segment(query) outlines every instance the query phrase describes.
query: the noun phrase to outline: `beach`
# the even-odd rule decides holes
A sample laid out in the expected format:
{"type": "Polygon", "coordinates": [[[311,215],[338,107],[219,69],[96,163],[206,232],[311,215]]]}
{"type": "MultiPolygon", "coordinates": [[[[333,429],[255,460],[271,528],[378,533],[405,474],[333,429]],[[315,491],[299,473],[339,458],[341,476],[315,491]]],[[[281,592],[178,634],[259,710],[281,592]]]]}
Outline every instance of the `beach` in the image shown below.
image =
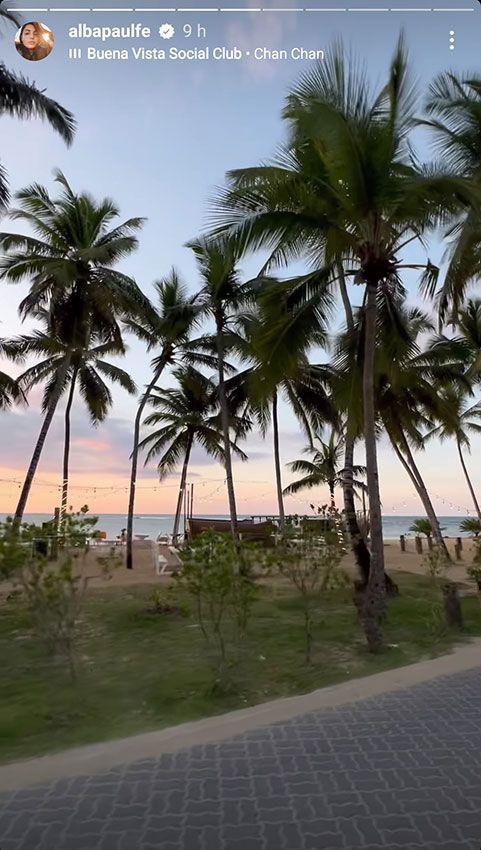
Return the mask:
{"type": "MultiPolygon", "coordinates": [[[[156,551],[171,561],[168,546],[154,546],[153,541],[136,541],[134,543],[134,568],[128,571],[123,564],[116,568],[107,582],[102,576],[97,561],[98,556],[102,554],[102,547],[92,547],[85,557],[80,560],[82,574],[91,576],[90,583],[92,587],[119,586],[130,586],[144,584],[159,585],[171,580],[170,572],[158,577],[155,568],[156,551]]],[[[421,575],[426,575],[426,565],[424,561],[428,549],[425,540],[423,544],[423,555],[416,553],[414,539],[407,539],[405,552],[401,551],[399,541],[386,540],[384,546],[386,571],[394,573],[400,571],[421,575]]],[[[448,578],[465,586],[466,591],[474,587],[467,577],[466,569],[472,563],[473,547],[472,539],[463,539],[462,561],[457,561],[454,549],[455,539],[445,541],[452,558],[452,564],[448,569],[448,578]]],[[[341,567],[354,577],[357,573],[352,553],[349,551],[342,560],[341,567]]],[[[125,547],[118,545],[115,552],[125,561],[125,547]]]]}

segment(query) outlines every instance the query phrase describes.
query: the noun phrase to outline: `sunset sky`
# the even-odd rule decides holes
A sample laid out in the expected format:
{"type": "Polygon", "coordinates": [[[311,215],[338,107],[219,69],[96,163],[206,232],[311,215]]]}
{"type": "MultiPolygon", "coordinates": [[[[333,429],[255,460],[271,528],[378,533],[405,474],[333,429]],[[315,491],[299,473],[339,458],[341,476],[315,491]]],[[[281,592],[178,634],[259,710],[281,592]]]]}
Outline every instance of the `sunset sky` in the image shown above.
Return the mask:
{"type": "MultiPolygon", "coordinates": [[[[140,20],[154,29],[168,17],[180,32],[183,23],[206,25],[209,45],[327,48],[338,34],[367,61],[374,80],[381,81],[401,27],[405,29],[415,75],[425,84],[437,72],[449,67],[466,70],[478,67],[481,10],[470,13],[345,15],[267,14],[210,15],[197,12],[173,15],[158,13],[43,13],[41,19],[55,31],[55,47],[48,60],[27,64],[15,51],[13,30],[5,33],[0,49],[7,66],[25,74],[76,114],[79,130],[71,150],[45,125],[1,118],[1,156],[14,191],[35,181],[52,187],[52,168],[61,167],[74,188],[115,198],[125,218],[138,215],[147,217],[138,252],[122,265],[149,295],[152,282],[176,266],[193,291],[198,285],[190,252],[182,246],[205,227],[207,200],[227,169],[256,164],[270,156],[284,136],[279,114],[287,89],[306,66],[301,62],[268,63],[92,62],[67,61],[67,28],[82,21],[104,26],[140,20]],[[449,31],[455,30],[456,50],[449,52],[449,31]]],[[[86,501],[94,512],[125,512],[134,399],[114,389],[115,404],[106,424],[93,430],[78,398],[72,415],[71,502],[76,509],[86,501]]],[[[38,392],[32,393],[28,410],[16,409],[0,416],[0,512],[12,511],[41,422],[38,392]]],[[[234,465],[240,514],[276,511],[270,434],[265,443],[253,434],[246,445],[250,463],[234,465]]],[[[439,514],[464,513],[471,507],[454,445],[431,445],[419,460],[439,514]]],[[[54,420],[26,510],[33,512],[49,511],[58,503],[63,432],[63,401],[54,420]]],[[[384,439],[379,448],[383,509],[386,514],[423,513],[412,487],[384,439]]],[[[197,513],[225,513],[227,508],[222,469],[195,449],[189,479],[195,484],[197,513]]],[[[136,512],[171,513],[175,508],[177,476],[158,484],[155,467],[140,471],[136,512]]],[[[29,286],[2,286],[1,334],[10,336],[23,331],[16,309],[29,286]]],[[[305,441],[292,414],[283,405],[281,420],[282,455],[285,463],[299,457],[305,441]]],[[[148,358],[139,342],[129,338],[129,353],[122,363],[140,387],[149,379],[148,358]]],[[[287,511],[303,511],[311,501],[327,500],[326,490],[286,500],[287,511]]],[[[475,484],[481,488],[481,440],[473,440],[471,467],[475,484]]],[[[258,263],[254,257],[243,266],[246,275],[256,274],[258,263]]],[[[439,5],[467,7],[471,2],[439,0],[439,5]]],[[[18,229],[20,224],[3,222],[2,229],[18,229]]],[[[415,278],[406,280],[415,300],[415,278]]],[[[185,46],[178,33],[172,43],[185,46]]]]}

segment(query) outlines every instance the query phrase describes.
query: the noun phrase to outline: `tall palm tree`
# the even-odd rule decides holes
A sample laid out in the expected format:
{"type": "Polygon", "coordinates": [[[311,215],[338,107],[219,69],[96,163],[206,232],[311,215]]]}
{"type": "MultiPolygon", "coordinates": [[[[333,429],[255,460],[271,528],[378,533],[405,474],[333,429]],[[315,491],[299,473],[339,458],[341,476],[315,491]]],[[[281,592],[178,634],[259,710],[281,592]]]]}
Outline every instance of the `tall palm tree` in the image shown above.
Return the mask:
{"type": "Polygon", "coordinates": [[[105,357],[124,355],[126,350],[121,340],[113,339],[105,340],[94,332],[85,336],[85,345],[72,348],[71,341],[60,337],[46,310],[39,310],[36,317],[43,321],[46,330],[37,330],[30,334],[21,336],[5,342],[6,354],[16,360],[33,356],[42,358],[39,362],[25,370],[17,379],[19,387],[26,395],[33,388],[46,382],[43,395],[42,410],[44,414],[48,411],[52,395],[56,390],[59,373],[64,375],[60,396],[68,395],[64,415],[64,441],[61,508],[61,522],[67,512],[68,498],[70,445],[71,439],[71,413],[75,392],[78,387],[91,421],[94,426],[105,420],[113,400],[106,379],[118,384],[131,394],[135,393],[136,387],[128,373],[114,364],[107,362],[105,357]],[[67,359],[68,365],[66,373],[63,367],[67,359]]]}
{"type": "Polygon", "coordinates": [[[338,282],[340,264],[346,268],[346,276],[365,289],[366,325],[363,388],[364,433],[371,526],[371,569],[361,617],[370,649],[378,649],[382,640],[380,625],[385,603],[384,556],[376,442],[376,416],[374,382],[377,295],[384,287],[398,285],[403,268],[418,268],[423,274],[423,281],[427,286],[432,276],[432,265],[426,260],[414,265],[402,263],[402,251],[408,243],[420,242],[422,235],[438,221],[440,215],[459,210],[461,196],[471,198],[467,181],[423,170],[413,159],[408,139],[416,120],[417,97],[408,74],[408,58],[401,38],[392,60],[386,84],[378,91],[373,91],[365,74],[356,62],[347,68],[341,47],[336,46],[324,60],[304,75],[289,97],[283,115],[289,129],[288,144],[272,165],[229,172],[227,188],[219,193],[213,220],[216,233],[224,232],[243,249],[264,247],[271,249],[270,266],[301,256],[309,259],[329,283],[338,282]]]}
{"type": "MultiPolygon", "coordinates": [[[[152,376],[138,404],[134,424],[133,445],[132,449],[127,520],[126,551],[126,568],[133,569],[133,526],[141,421],[147,403],[165,368],[180,359],[185,361],[204,362],[213,366],[212,359],[208,353],[197,349],[196,343],[189,340],[202,315],[202,306],[197,297],[188,295],[187,290],[176,271],[172,270],[169,276],[154,284],[157,305],[152,304],[150,309],[144,315],[126,320],[126,327],[145,343],[148,351],[158,348],[159,352],[151,362],[152,376]]],[[[203,340],[203,348],[208,348],[207,342],[203,340]]]]}
{"type": "Polygon", "coordinates": [[[11,407],[15,400],[17,400],[19,396],[19,389],[16,380],[3,371],[0,371],[0,410],[5,410],[11,407]]]}
{"type": "Polygon", "coordinates": [[[469,434],[481,434],[481,402],[467,406],[466,397],[457,389],[447,387],[442,393],[445,403],[445,415],[441,422],[425,436],[425,440],[436,437],[443,441],[450,438],[455,440],[461,465],[478,518],[481,520],[481,509],[470,477],[467,468],[462,449],[470,450],[469,434]]]}
{"type": "MultiPolygon", "coordinates": [[[[342,459],[344,454],[344,439],[333,428],[326,442],[318,434],[316,440],[318,447],[314,452],[312,460],[299,459],[288,464],[292,472],[301,473],[303,477],[295,481],[283,490],[285,495],[294,494],[303,490],[327,484],[329,489],[331,507],[335,509],[335,486],[343,486],[344,476],[344,471],[341,466],[342,459]]],[[[358,466],[352,471],[358,475],[366,472],[364,467],[358,466]]],[[[354,480],[354,486],[360,488],[365,487],[360,480],[354,480]]],[[[312,454],[313,446],[308,446],[305,451],[312,454]]]]}
{"type": "Polygon", "coordinates": [[[475,383],[481,383],[481,298],[470,298],[458,312],[456,322],[456,339],[459,339],[466,350],[466,360],[468,377],[475,383]]]}
{"type": "MultiPolygon", "coordinates": [[[[148,415],[143,424],[147,426],[154,426],[155,430],[141,441],[139,448],[149,448],[145,463],[161,455],[158,465],[160,480],[175,470],[180,460],[183,459],[179,490],[173,530],[173,541],[177,540],[179,533],[179,526],[188,468],[193,447],[197,443],[206,451],[207,455],[224,463],[223,430],[219,415],[217,387],[213,381],[207,378],[191,365],[174,371],[177,387],[167,389],[153,388],[149,398],[149,406],[154,407],[154,412],[148,415]]],[[[230,425],[237,432],[245,433],[248,426],[247,420],[232,416],[230,425]]],[[[247,460],[247,455],[231,440],[231,449],[241,460],[247,460]]]]}
{"type": "Polygon", "coordinates": [[[256,298],[256,307],[242,313],[236,324],[236,331],[229,336],[229,345],[248,367],[226,382],[227,395],[231,404],[252,416],[258,424],[261,434],[265,436],[268,426],[272,422],[276,486],[280,528],[285,526],[278,414],[279,401],[282,396],[291,407],[299,421],[308,441],[312,443],[313,434],[327,421],[333,421],[336,417],[324,386],[325,375],[322,369],[309,364],[308,354],[312,348],[325,346],[327,337],[325,326],[332,300],[328,290],[315,291],[308,308],[296,305],[295,290],[298,281],[286,281],[262,280],[253,291],[256,298]]]}
{"type": "Polygon", "coordinates": [[[120,347],[122,338],[119,321],[127,316],[135,316],[148,309],[149,303],[133,279],[115,269],[116,263],[137,248],[137,233],[144,220],[133,218],[111,227],[119,212],[113,201],[106,199],[97,203],[88,193],[75,194],[62,172],[56,172],[56,182],[62,187],[58,198],[51,198],[46,188],[35,184],[18,193],[19,208],[10,213],[11,218],[26,222],[35,235],[0,233],[0,247],[4,253],[0,258],[0,278],[12,284],[27,279],[31,280],[29,292],[20,304],[19,311],[23,319],[41,309],[48,311],[59,338],[70,341],[70,349],[57,373],[38,438],[28,468],[14,517],[14,529],[19,527],[47,434],[63,389],[75,349],[87,347],[87,337],[94,332],[101,340],[117,342],[120,347]]]}
{"type": "MultiPolygon", "coordinates": [[[[424,449],[423,436],[447,410],[441,392],[444,387],[463,385],[460,357],[461,348],[454,342],[435,341],[423,350],[420,344],[422,335],[433,329],[431,320],[418,309],[407,309],[401,292],[394,293],[386,291],[378,296],[377,325],[377,343],[375,363],[375,385],[378,434],[384,429],[396,454],[410,478],[421,500],[431,523],[434,537],[449,558],[436,514],[413,453],[413,448],[424,449]]],[[[335,364],[339,372],[335,398],[343,407],[352,401],[352,388],[358,387],[359,396],[362,383],[365,325],[365,308],[359,308],[355,315],[354,330],[340,336],[335,364]],[[349,377],[350,389],[344,379],[345,375],[349,377]]],[[[351,406],[351,415],[355,414],[357,420],[356,427],[361,428],[363,412],[351,406]]]]}
{"type": "MultiPolygon", "coordinates": [[[[420,123],[431,130],[439,160],[456,173],[464,175],[480,193],[481,186],[481,75],[469,73],[459,76],[450,71],[439,74],[430,85],[425,104],[427,115],[420,123]]],[[[463,305],[468,285],[478,282],[481,271],[481,209],[479,203],[465,204],[463,212],[446,231],[445,240],[448,244],[447,256],[449,261],[438,296],[441,322],[457,316],[463,305]]],[[[434,294],[437,283],[437,275],[432,275],[428,292],[434,294]]]]}
{"type": "MultiPolygon", "coordinates": [[[[46,120],[68,145],[73,141],[75,129],[75,121],[71,113],[55,101],[45,95],[45,91],[39,89],[22,76],[15,74],[7,69],[4,63],[0,61],[0,116],[7,115],[27,120],[36,117],[46,120]]],[[[6,172],[0,163],[0,209],[6,207],[9,201],[9,192],[6,172]]],[[[16,27],[20,26],[20,18],[12,11],[0,5],[0,23],[12,24],[16,27]]]]}
{"type": "Polygon", "coordinates": [[[234,316],[250,294],[250,285],[241,283],[237,265],[240,256],[228,241],[209,241],[205,239],[197,239],[187,245],[193,250],[201,280],[201,289],[200,296],[205,314],[214,320],[217,355],[218,383],[217,388],[223,433],[224,453],[224,460],[229,507],[231,532],[237,538],[237,511],[234,484],[233,479],[229,408],[225,385],[226,375],[226,338],[234,316]]]}

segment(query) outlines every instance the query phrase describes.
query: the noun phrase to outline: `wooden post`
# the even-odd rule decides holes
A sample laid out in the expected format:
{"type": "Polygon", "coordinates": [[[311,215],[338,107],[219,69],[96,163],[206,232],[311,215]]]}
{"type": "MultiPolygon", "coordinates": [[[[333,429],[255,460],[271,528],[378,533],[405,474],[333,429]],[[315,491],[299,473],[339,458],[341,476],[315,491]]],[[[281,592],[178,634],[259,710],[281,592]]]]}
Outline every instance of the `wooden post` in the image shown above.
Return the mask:
{"type": "Polygon", "coordinates": [[[433,540],[430,534],[427,537],[427,541],[428,547],[430,551],[433,551],[433,540]]]}
{"type": "Polygon", "coordinates": [[[404,535],[400,535],[400,547],[402,552],[405,552],[406,550],[406,544],[405,537],[404,535]]]}
{"type": "Polygon", "coordinates": [[[456,542],[455,547],[455,554],[456,558],[458,561],[462,560],[462,553],[461,555],[462,547],[458,542],[456,542]]]}
{"type": "Polygon", "coordinates": [[[457,537],[456,540],[457,544],[459,547],[460,551],[464,550],[463,549],[462,537],[457,537]]]}
{"type": "Polygon", "coordinates": [[[423,550],[422,539],[418,536],[416,536],[415,539],[416,552],[419,554],[422,554],[423,550]]]}

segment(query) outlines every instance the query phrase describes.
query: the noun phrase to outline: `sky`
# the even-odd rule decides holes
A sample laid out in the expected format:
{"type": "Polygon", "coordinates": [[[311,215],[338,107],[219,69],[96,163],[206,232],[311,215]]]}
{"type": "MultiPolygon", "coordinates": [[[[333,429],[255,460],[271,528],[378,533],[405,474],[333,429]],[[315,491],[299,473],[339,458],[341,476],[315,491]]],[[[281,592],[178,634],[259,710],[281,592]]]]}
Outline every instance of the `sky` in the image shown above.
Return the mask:
{"type": "MultiPolygon", "coordinates": [[[[22,12],[23,20],[40,20],[54,31],[55,45],[51,55],[41,62],[26,62],[14,49],[14,30],[3,29],[0,56],[9,68],[21,72],[74,113],[79,126],[73,146],[68,149],[47,125],[1,117],[0,156],[15,191],[35,181],[52,188],[52,169],[61,167],[74,188],[114,198],[123,217],[146,216],[138,251],[120,267],[135,278],[146,294],[152,294],[152,282],[176,267],[192,292],[198,285],[194,264],[185,243],[206,228],[209,199],[228,169],[258,164],[271,156],[284,136],[280,113],[288,88],[311,63],[300,61],[133,61],[86,60],[87,48],[175,47],[236,46],[246,52],[260,46],[272,49],[326,49],[338,37],[367,63],[372,81],[381,82],[401,28],[405,32],[413,70],[422,92],[431,78],[442,69],[479,70],[480,5],[469,0],[436,0],[438,9],[457,11],[419,12],[200,12],[193,7],[189,12],[116,11],[102,12],[22,12]],[[154,35],[149,41],[89,41],[69,38],[68,29],[81,23],[91,26],[124,26],[137,22],[150,27],[154,35]],[[160,23],[172,23],[177,31],[170,41],[162,41],[156,34],[160,23]],[[185,37],[183,26],[205,27],[206,38],[185,37]],[[70,47],[82,47],[82,60],[68,60],[70,47]]],[[[75,508],[87,502],[94,512],[125,512],[135,399],[114,388],[114,405],[106,424],[92,429],[80,399],[76,399],[72,416],[71,501],[75,508]]],[[[0,416],[0,512],[12,511],[41,424],[40,391],[33,391],[26,410],[15,409],[0,416]]],[[[251,434],[245,447],[250,462],[234,464],[239,513],[269,513],[276,510],[271,439],[251,434]]],[[[472,512],[454,445],[432,443],[418,459],[439,514],[472,512]]],[[[63,401],[52,425],[27,507],[29,512],[50,512],[58,501],[62,449],[63,401]]],[[[423,513],[415,492],[385,440],[380,440],[379,455],[383,509],[386,514],[423,513]]],[[[226,513],[227,505],[222,468],[195,449],[188,479],[195,484],[197,513],[226,513]]],[[[158,483],[155,466],[140,471],[136,511],[169,514],[175,510],[177,475],[158,483]]],[[[17,308],[29,285],[1,285],[0,335],[10,336],[30,329],[18,319],[17,308]]],[[[306,442],[286,404],[281,405],[281,451],[285,463],[300,456],[306,442]]],[[[140,388],[149,380],[149,357],[138,341],[128,338],[129,351],[122,364],[140,388]]],[[[326,502],[328,494],[321,488],[286,500],[287,511],[306,511],[311,501],[326,502]]],[[[470,465],[476,487],[481,487],[480,455],[481,440],[473,440],[470,465]]],[[[246,277],[257,272],[259,260],[254,257],[242,264],[246,277]]],[[[310,0],[310,8],[343,7],[332,0],[310,0]]],[[[262,8],[278,9],[296,5],[287,0],[272,0],[262,8]]],[[[240,4],[227,0],[224,8],[255,8],[255,0],[240,4]]],[[[415,278],[405,278],[413,303],[417,300],[415,278]]],[[[427,5],[419,0],[394,4],[419,9],[427,5]]],[[[19,224],[3,220],[2,230],[19,230],[19,224]]],[[[123,3],[102,1],[103,8],[121,8],[123,3]]],[[[352,8],[366,8],[362,0],[353,0],[352,8]]],[[[368,8],[382,8],[382,0],[373,0],[368,8]]],[[[144,0],[143,9],[158,5],[152,0],[144,0]]],[[[20,8],[38,7],[27,0],[20,8]]],[[[340,315],[333,319],[333,329],[340,323],[340,315]]],[[[292,479],[285,469],[285,485],[292,479]]],[[[167,375],[161,385],[172,383],[167,375]]],[[[362,447],[356,461],[362,463],[362,447]]]]}

